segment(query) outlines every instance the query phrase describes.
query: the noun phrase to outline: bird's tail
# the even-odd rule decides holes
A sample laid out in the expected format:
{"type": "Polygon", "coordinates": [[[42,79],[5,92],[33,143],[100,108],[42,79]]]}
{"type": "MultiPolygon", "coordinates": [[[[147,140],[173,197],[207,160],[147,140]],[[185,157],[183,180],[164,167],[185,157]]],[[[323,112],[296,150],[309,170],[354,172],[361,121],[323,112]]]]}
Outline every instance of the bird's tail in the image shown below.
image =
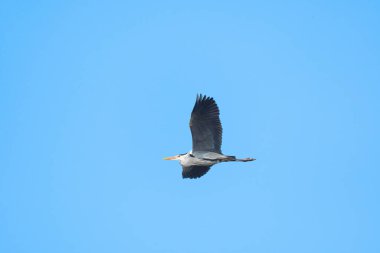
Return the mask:
{"type": "Polygon", "coordinates": [[[241,159],[237,158],[234,156],[225,156],[227,157],[226,161],[238,161],[243,162],[254,161],[257,159],[253,158],[245,158],[241,159]]]}

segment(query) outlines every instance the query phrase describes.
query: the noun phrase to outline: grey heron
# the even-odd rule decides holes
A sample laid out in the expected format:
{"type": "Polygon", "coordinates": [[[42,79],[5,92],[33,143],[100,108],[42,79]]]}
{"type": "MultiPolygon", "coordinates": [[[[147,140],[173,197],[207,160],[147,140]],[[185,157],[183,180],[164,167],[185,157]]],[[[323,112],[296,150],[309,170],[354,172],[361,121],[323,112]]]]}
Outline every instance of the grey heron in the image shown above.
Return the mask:
{"type": "Polygon", "coordinates": [[[239,159],[234,156],[224,155],[221,150],[222,138],[222,127],[219,115],[219,109],[214,99],[210,97],[201,94],[197,95],[195,104],[191,114],[190,122],[190,126],[192,137],[192,150],[186,153],[164,158],[166,160],[179,160],[182,167],[182,177],[192,179],[201,177],[207,173],[213,165],[222,162],[227,162],[236,161],[243,162],[254,161],[254,158],[249,158],[239,159]]]}

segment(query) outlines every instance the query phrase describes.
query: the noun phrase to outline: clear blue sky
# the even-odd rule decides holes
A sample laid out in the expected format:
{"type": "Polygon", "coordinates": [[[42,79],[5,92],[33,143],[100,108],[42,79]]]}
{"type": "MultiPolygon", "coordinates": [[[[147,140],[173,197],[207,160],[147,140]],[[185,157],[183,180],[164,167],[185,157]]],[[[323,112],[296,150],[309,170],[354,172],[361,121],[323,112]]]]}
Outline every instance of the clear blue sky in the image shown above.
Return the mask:
{"type": "Polygon", "coordinates": [[[378,1],[43,1],[2,1],[0,5],[0,252],[81,252],[239,253],[254,252],[380,252],[379,154],[380,68],[380,5],[378,1]],[[196,180],[182,180],[179,163],[161,160],[166,157],[191,150],[191,136],[188,127],[189,116],[197,93],[213,96],[219,105],[224,129],[223,150],[226,154],[258,158],[255,162],[217,165],[203,178],[196,180]]]}

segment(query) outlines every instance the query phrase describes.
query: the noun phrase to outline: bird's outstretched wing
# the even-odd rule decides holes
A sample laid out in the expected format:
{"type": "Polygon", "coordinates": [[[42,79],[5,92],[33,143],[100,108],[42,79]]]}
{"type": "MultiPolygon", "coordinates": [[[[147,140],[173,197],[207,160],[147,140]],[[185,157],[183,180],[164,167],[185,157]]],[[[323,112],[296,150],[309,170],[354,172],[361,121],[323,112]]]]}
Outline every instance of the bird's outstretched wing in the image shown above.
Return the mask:
{"type": "Polygon", "coordinates": [[[195,105],[191,114],[190,125],[192,136],[192,151],[209,151],[219,153],[221,153],[222,135],[222,128],[219,116],[219,109],[215,101],[212,97],[208,97],[201,94],[197,96],[195,105]]]}
{"type": "Polygon", "coordinates": [[[209,171],[210,167],[206,166],[190,166],[188,167],[182,166],[183,170],[182,173],[182,177],[184,178],[188,178],[193,179],[198,178],[204,175],[209,171]]]}

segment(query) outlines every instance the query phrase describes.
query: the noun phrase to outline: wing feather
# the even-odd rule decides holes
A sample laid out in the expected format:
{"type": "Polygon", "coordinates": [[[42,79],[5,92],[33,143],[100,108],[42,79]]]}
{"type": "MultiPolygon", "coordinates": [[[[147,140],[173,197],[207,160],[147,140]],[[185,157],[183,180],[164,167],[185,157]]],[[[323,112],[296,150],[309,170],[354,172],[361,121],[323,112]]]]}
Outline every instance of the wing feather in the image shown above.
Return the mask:
{"type": "Polygon", "coordinates": [[[207,173],[209,171],[210,167],[204,166],[189,166],[187,167],[183,166],[182,177],[184,178],[188,178],[193,179],[201,177],[207,173]]]}
{"type": "Polygon", "coordinates": [[[193,151],[209,151],[214,152],[221,153],[222,135],[222,127],[221,122],[219,116],[219,109],[215,101],[212,97],[208,97],[201,94],[197,96],[195,105],[191,114],[190,124],[191,134],[192,132],[193,151]]]}

